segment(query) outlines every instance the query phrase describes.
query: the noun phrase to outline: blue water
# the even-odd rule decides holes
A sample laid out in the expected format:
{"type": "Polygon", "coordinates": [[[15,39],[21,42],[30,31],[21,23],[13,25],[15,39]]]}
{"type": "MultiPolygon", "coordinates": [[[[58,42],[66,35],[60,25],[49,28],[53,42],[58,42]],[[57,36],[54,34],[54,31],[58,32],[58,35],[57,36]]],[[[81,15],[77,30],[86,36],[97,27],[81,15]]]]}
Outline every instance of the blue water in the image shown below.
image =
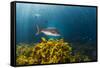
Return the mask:
{"type": "MultiPolygon", "coordinates": [[[[29,4],[21,3],[17,3],[16,8],[16,43],[27,43],[36,42],[36,40],[39,40],[42,35],[41,34],[37,36],[36,34],[37,30],[36,28],[36,24],[40,26],[41,26],[41,30],[43,28],[52,27],[56,27],[59,31],[61,35],[66,41],[73,42],[86,42],[88,41],[93,43],[96,44],[96,8],[94,7],[87,7],[71,6],[63,6],[51,5],[29,4]]],[[[46,35],[45,37],[47,37],[46,35]]]]}

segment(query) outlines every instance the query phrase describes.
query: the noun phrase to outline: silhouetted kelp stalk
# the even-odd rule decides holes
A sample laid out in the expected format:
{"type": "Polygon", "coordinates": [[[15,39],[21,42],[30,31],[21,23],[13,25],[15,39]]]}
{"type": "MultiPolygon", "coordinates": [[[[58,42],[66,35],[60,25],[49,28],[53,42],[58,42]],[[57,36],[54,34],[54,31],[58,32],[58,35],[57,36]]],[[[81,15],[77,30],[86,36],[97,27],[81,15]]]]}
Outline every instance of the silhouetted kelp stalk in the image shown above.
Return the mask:
{"type": "Polygon", "coordinates": [[[89,57],[85,55],[81,55],[79,52],[74,54],[73,56],[72,53],[72,48],[69,43],[64,41],[64,39],[58,39],[54,40],[56,39],[51,39],[47,40],[43,37],[40,39],[42,39],[41,42],[38,43],[34,45],[34,44],[30,46],[30,44],[20,44],[16,45],[16,52],[17,56],[16,61],[17,65],[23,65],[38,64],[45,64],[58,63],[62,63],[77,62],[86,61],[90,61],[89,57]]]}

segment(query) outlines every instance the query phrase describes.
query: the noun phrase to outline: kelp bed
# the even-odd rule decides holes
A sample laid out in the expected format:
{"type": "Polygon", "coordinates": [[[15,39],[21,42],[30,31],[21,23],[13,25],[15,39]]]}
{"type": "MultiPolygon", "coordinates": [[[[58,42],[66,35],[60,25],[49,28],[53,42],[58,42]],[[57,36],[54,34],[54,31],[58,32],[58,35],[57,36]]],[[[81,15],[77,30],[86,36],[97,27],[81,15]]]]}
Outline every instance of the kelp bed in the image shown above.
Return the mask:
{"type": "Polygon", "coordinates": [[[73,51],[72,48],[68,42],[66,42],[62,39],[56,40],[58,39],[51,39],[47,40],[44,38],[42,38],[41,42],[40,42],[36,44],[29,44],[21,43],[17,45],[16,46],[16,56],[17,54],[16,60],[16,64],[19,65],[24,65],[39,64],[45,64],[60,63],[66,63],[75,62],[90,61],[89,57],[85,55],[82,55],[82,54],[78,52],[73,55],[72,52],[73,51]]]}

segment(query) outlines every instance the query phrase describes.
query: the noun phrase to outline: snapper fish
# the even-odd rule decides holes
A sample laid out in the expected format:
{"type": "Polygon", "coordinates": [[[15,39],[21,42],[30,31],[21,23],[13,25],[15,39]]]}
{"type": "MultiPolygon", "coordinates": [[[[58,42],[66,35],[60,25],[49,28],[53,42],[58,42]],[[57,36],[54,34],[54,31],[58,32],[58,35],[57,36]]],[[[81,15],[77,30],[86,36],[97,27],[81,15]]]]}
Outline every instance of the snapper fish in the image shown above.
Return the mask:
{"type": "Polygon", "coordinates": [[[36,35],[40,34],[41,33],[42,33],[49,36],[61,36],[58,31],[55,27],[50,27],[42,29],[40,29],[38,25],[36,25],[37,31],[36,35]]]}

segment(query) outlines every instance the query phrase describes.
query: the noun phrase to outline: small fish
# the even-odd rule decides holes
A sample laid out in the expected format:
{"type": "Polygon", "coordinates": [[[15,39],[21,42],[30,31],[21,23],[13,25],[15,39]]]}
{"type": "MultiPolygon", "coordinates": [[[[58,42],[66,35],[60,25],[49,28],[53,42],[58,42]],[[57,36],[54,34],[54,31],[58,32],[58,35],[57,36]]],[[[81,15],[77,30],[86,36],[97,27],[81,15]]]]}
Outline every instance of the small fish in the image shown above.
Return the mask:
{"type": "Polygon", "coordinates": [[[46,35],[53,36],[60,36],[60,35],[56,28],[52,27],[47,28],[43,29],[40,29],[38,25],[36,25],[37,29],[37,31],[36,35],[39,35],[37,34],[42,33],[46,35]]]}
{"type": "Polygon", "coordinates": [[[32,17],[40,17],[41,15],[37,13],[32,15],[34,16],[32,17]]]}
{"type": "Polygon", "coordinates": [[[36,17],[40,17],[41,15],[37,13],[38,14],[35,14],[36,17]]]}

